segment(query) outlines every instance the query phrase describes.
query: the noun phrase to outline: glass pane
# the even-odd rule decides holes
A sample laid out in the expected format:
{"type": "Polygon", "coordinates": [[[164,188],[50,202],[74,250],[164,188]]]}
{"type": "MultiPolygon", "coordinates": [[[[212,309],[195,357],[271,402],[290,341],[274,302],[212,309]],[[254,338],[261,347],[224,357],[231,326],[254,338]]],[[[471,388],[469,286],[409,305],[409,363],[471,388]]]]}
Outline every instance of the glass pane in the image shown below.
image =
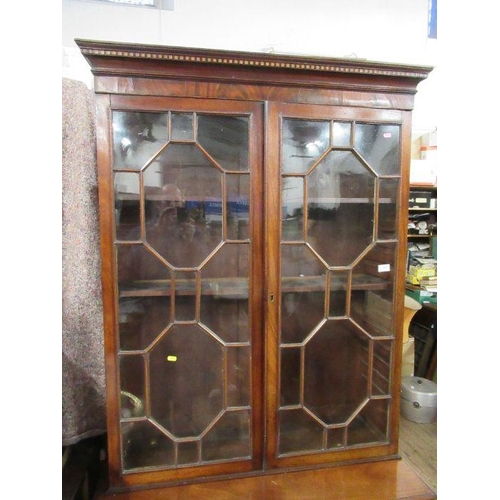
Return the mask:
{"type": "Polygon", "coordinates": [[[379,204],[378,229],[378,239],[397,239],[397,226],[398,204],[397,204],[399,188],[399,179],[380,179],[379,204]]]}
{"type": "Polygon", "coordinates": [[[227,399],[229,407],[246,406],[250,406],[250,364],[251,358],[250,347],[243,346],[241,347],[231,347],[227,349],[227,376],[228,380],[227,387],[227,399]]]}
{"type": "Polygon", "coordinates": [[[282,129],[283,138],[282,149],[282,173],[297,173],[302,174],[306,173],[322,154],[328,149],[330,142],[330,122],[324,121],[309,121],[294,119],[284,119],[282,129]]]}
{"type": "Polygon", "coordinates": [[[194,321],[196,317],[196,274],[191,272],[174,272],[175,280],[175,321],[194,321]]]}
{"type": "Polygon", "coordinates": [[[194,122],[192,113],[172,113],[171,118],[172,122],[172,140],[187,141],[192,141],[194,138],[193,124],[194,122]]]}
{"type": "Polygon", "coordinates": [[[135,245],[117,245],[117,262],[118,280],[120,297],[137,296],[143,290],[154,290],[155,295],[165,295],[170,294],[170,270],[142,244],[135,245]]]}
{"type": "Polygon", "coordinates": [[[247,117],[243,117],[212,115],[198,115],[198,131],[197,140],[216,161],[222,169],[233,171],[248,171],[249,167],[248,153],[249,145],[249,122],[247,117]]]}
{"type": "Polygon", "coordinates": [[[358,124],[355,125],[355,148],[375,171],[378,175],[398,175],[400,172],[400,127],[397,125],[375,124],[358,124]]]}
{"type": "Polygon", "coordinates": [[[250,190],[250,177],[246,174],[226,174],[227,205],[227,238],[231,240],[247,240],[250,236],[249,230],[250,190]]]}
{"type": "Polygon", "coordinates": [[[145,412],[144,403],[145,385],[144,372],[144,358],[140,355],[129,355],[120,357],[120,377],[121,399],[121,418],[131,418],[144,416],[145,412]]]}
{"type": "Polygon", "coordinates": [[[211,430],[207,433],[202,442],[202,459],[205,461],[248,457],[250,454],[250,416],[248,411],[233,411],[231,412],[226,412],[211,430]]]}
{"type": "Polygon", "coordinates": [[[174,451],[174,443],[166,436],[149,422],[145,421],[122,423],[122,435],[123,465],[125,470],[130,470],[147,467],[164,466],[174,465],[175,454],[174,451]]]}
{"type": "Polygon", "coordinates": [[[359,406],[368,396],[368,385],[369,338],[348,320],[330,320],[325,323],[307,344],[305,348],[304,395],[304,405],[326,424],[338,424],[346,422],[353,414],[359,406]]]}
{"type": "Polygon", "coordinates": [[[315,420],[302,409],[295,410],[279,410],[279,426],[280,430],[279,447],[279,454],[308,451],[321,450],[323,446],[323,426],[315,420]]]}
{"type": "Polygon", "coordinates": [[[348,426],[347,441],[348,446],[379,442],[387,442],[388,438],[388,425],[389,401],[384,399],[372,400],[367,403],[360,412],[348,426]]]}
{"type": "Polygon", "coordinates": [[[193,464],[198,463],[199,461],[198,441],[190,441],[188,442],[182,442],[178,443],[178,465],[193,464]]]}
{"type": "Polygon", "coordinates": [[[381,341],[374,341],[373,356],[372,390],[372,395],[390,395],[390,382],[392,351],[393,341],[387,340],[383,340],[381,341]]]}
{"type": "Polygon", "coordinates": [[[349,278],[349,271],[334,271],[330,273],[330,293],[329,316],[331,317],[346,316],[347,298],[346,291],[349,278]]]}
{"type": "Polygon", "coordinates": [[[349,264],[364,251],[372,241],[373,237],[374,207],[374,195],[375,177],[350,151],[333,151],[328,154],[309,175],[308,190],[308,215],[307,240],[316,251],[332,266],[349,264]]]}
{"type": "Polygon", "coordinates": [[[333,127],[333,147],[349,147],[351,144],[351,123],[334,122],[333,127]]]}
{"type": "Polygon", "coordinates": [[[352,293],[351,316],[358,324],[372,335],[381,336],[393,335],[394,322],[393,299],[393,279],[395,256],[395,243],[379,243],[367,254],[353,270],[353,280],[357,285],[352,293]],[[369,283],[371,289],[366,289],[369,283]]]}
{"type": "Polygon", "coordinates": [[[222,192],[220,171],[214,167],[202,152],[194,145],[174,144],[168,146],[162,153],[144,172],[146,208],[150,208],[146,226],[146,241],[174,267],[198,267],[222,240],[222,212],[221,208],[222,192]]]}
{"type": "Polygon", "coordinates": [[[115,199],[115,215],[116,239],[121,240],[140,240],[140,215],[139,180],[139,174],[135,173],[117,172],[114,177],[115,199]]]}
{"type": "Polygon", "coordinates": [[[124,470],[131,471],[151,467],[166,468],[194,465],[209,461],[249,459],[251,453],[252,357],[249,290],[251,248],[249,135],[250,121],[249,117],[203,116],[198,120],[196,113],[149,113],[115,112],[113,116],[114,168],[127,170],[114,173],[117,281],[118,285],[118,303],[119,377],[122,406],[121,419],[137,419],[120,423],[124,470]]]}
{"type": "Polygon", "coordinates": [[[249,340],[250,327],[249,322],[249,302],[248,298],[249,282],[249,244],[224,244],[202,269],[201,321],[226,342],[245,342],[249,340]]]}
{"type": "Polygon", "coordinates": [[[174,325],[170,331],[155,345],[150,354],[151,375],[150,380],[151,413],[153,418],[166,429],[177,437],[195,437],[202,433],[223,408],[223,396],[224,358],[222,346],[211,336],[196,325],[174,325]]]}
{"type": "Polygon", "coordinates": [[[301,348],[283,348],[281,351],[281,372],[280,395],[280,406],[295,405],[300,404],[300,391],[301,369],[301,348]]]}
{"type": "Polygon", "coordinates": [[[327,446],[328,449],[333,449],[346,447],[345,446],[346,430],[344,426],[340,428],[334,428],[328,430],[327,446]]]}
{"type": "Polygon", "coordinates": [[[322,264],[305,245],[282,245],[282,297],[281,306],[282,310],[281,331],[281,343],[301,343],[323,319],[325,314],[326,269],[322,264]]]}
{"type": "Polygon", "coordinates": [[[119,339],[121,351],[146,349],[169,324],[171,320],[171,301],[169,296],[148,296],[144,297],[136,296],[130,297],[121,297],[119,300],[119,339]]]}
{"type": "Polygon", "coordinates": [[[112,116],[113,138],[113,168],[118,169],[129,169],[140,170],[153,157],[158,153],[161,148],[166,142],[168,137],[167,120],[167,115],[162,113],[152,113],[121,111],[113,111],[112,116]]]}
{"type": "Polygon", "coordinates": [[[304,241],[304,182],[303,177],[283,177],[282,182],[282,241],[304,241]]]}

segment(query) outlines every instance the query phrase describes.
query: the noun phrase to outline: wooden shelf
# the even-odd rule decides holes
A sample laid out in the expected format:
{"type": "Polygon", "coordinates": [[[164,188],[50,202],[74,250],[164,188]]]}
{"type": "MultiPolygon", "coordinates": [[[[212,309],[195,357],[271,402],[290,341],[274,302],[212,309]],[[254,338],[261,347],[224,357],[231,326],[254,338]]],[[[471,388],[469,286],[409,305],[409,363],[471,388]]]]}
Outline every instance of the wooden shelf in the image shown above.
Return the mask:
{"type": "MultiPolygon", "coordinates": [[[[248,298],[249,288],[247,278],[223,278],[211,279],[201,279],[201,296],[214,296],[235,300],[248,298]]],[[[172,280],[144,280],[124,283],[119,286],[119,298],[132,297],[165,296],[172,296],[172,280]]],[[[283,293],[294,293],[325,292],[325,275],[319,276],[289,277],[283,277],[281,291],[283,293]]],[[[351,290],[385,290],[390,286],[390,282],[373,275],[353,275],[351,290]]],[[[175,295],[180,296],[196,295],[197,290],[196,280],[175,280],[175,295]]],[[[345,290],[347,285],[346,280],[341,280],[330,290],[345,290]]]]}
{"type": "Polygon", "coordinates": [[[410,184],[410,189],[437,189],[437,183],[436,185],[430,184],[410,184]]]}

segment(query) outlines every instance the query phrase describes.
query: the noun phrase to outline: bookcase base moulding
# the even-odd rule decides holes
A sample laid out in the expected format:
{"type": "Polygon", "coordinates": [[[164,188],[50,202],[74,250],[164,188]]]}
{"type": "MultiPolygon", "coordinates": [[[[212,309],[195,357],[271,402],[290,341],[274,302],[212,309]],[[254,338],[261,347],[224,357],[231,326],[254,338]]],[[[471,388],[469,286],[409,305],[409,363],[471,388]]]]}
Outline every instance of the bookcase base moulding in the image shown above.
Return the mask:
{"type": "Polygon", "coordinates": [[[94,75],[97,118],[97,142],[107,396],[109,491],[246,476],[398,457],[398,431],[411,127],[411,112],[418,83],[427,77],[432,68],[372,62],[76,40],[94,75]]]}

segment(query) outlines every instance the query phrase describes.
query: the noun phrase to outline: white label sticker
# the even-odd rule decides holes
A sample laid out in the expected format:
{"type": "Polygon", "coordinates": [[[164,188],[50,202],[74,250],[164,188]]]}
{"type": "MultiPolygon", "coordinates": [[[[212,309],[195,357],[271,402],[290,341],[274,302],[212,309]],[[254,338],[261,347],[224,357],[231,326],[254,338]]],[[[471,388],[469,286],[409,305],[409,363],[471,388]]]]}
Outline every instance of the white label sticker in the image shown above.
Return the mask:
{"type": "Polygon", "coordinates": [[[390,270],[390,264],[382,264],[378,265],[378,271],[379,273],[384,272],[389,272],[390,270]]]}

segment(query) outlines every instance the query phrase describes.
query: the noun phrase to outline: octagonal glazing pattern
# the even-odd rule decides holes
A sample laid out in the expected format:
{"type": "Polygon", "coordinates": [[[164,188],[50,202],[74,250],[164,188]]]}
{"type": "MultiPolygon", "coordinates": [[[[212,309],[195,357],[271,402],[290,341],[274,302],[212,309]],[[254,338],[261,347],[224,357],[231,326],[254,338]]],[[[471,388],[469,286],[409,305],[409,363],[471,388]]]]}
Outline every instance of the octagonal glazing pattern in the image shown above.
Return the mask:
{"type": "Polygon", "coordinates": [[[308,175],[307,182],[307,241],[330,266],[343,266],[351,264],[373,241],[375,208],[374,201],[375,175],[350,151],[330,151],[314,168],[308,175]]]}
{"type": "Polygon", "coordinates": [[[369,338],[348,320],[327,321],[306,344],[305,349],[304,374],[304,405],[326,425],[345,423],[356,411],[369,394],[368,380],[369,352],[369,338]]]}
{"type": "Polygon", "coordinates": [[[391,370],[394,345],[394,270],[397,249],[398,193],[400,186],[400,125],[330,120],[300,120],[282,118],[281,189],[282,210],[281,231],[281,314],[280,318],[278,452],[279,456],[335,451],[387,442],[392,389],[391,370]],[[302,323],[301,332],[295,332],[302,323]]]}
{"type": "Polygon", "coordinates": [[[196,145],[171,144],[144,170],[145,201],[150,210],[147,214],[146,229],[146,242],[174,267],[195,267],[200,265],[222,240],[222,184],[221,173],[208,159],[196,145]]]}
{"type": "Polygon", "coordinates": [[[223,349],[221,344],[197,325],[174,325],[150,351],[150,373],[155,376],[150,379],[151,409],[152,418],[176,437],[195,437],[201,434],[222,410],[224,393],[223,382],[224,378],[223,349]]]}
{"type": "Polygon", "coordinates": [[[301,343],[321,321],[325,315],[325,306],[326,268],[313,251],[305,244],[298,245],[282,245],[282,286],[281,307],[282,311],[281,320],[281,343],[301,343]]]}
{"type": "Polygon", "coordinates": [[[251,219],[252,159],[249,154],[251,121],[247,112],[244,116],[199,113],[185,108],[181,110],[152,113],[113,111],[113,168],[114,174],[116,274],[118,285],[118,349],[122,459],[123,469],[133,471],[151,468],[169,469],[238,459],[248,460],[252,454],[253,399],[251,385],[252,341],[251,337],[250,276],[253,242],[251,219]]]}

